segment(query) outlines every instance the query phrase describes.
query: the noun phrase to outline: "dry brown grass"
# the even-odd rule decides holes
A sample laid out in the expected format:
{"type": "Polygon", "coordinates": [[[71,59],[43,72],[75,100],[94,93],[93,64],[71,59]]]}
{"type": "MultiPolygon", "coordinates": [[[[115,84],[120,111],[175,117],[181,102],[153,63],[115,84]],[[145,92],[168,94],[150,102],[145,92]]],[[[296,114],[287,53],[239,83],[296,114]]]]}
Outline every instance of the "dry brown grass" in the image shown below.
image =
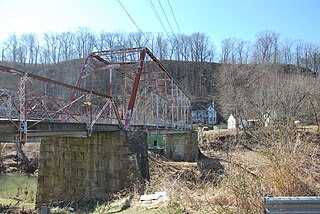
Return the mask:
{"type": "MultiPolygon", "coordinates": [[[[212,176],[207,179],[202,177],[196,163],[173,162],[169,162],[160,158],[156,155],[151,155],[150,167],[151,173],[151,179],[146,188],[148,193],[160,191],[166,191],[170,199],[163,206],[171,213],[263,213],[264,209],[264,204],[263,200],[265,195],[284,196],[301,196],[320,195],[320,186],[319,181],[320,175],[319,144],[315,143],[314,139],[304,133],[295,134],[290,137],[287,135],[280,135],[278,134],[269,139],[263,139],[267,144],[263,146],[256,144],[249,149],[234,140],[235,136],[230,134],[230,139],[225,140],[230,144],[236,144],[225,147],[218,147],[227,150],[210,150],[211,146],[207,146],[208,150],[204,152],[207,156],[215,157],[220,159],[225,168],[225,174],[212,176]]],[[[205,143],[218,143],[209,140],[205,143]]],[[[211,135],[211,139],[215,139],[211,135]]]]}
{"type": "Polygon", "coordinates": [[[302,133],[289,133],[280,135],[279,132],[268,135],[269,139],[263,139],[263,145],[250,143],[248,138],[226,132],[229,137],[225,138],[221,143],[216,141],[222,139],[220,133],[218,138],[207,133],[203,136],[208,138],[201,141],[206,146],[200,145],[202,152],[208,157],[213,157],[220,160],[225,170],[223,174],[210,174],[203,176],[198,163],[184,162],[173,162],[160,155],[149,153],[150,173],[151,180],[144,185],[138,184],[126,192],[129,194],[119,194],[110,202],[97,207],[94,213],[199,213],[248,214],[264,213],[264,195],[287,196],[320,195],[320,165],[318,136],[302,133]],[[139,200],[141,194],[152,194],[163,190],[168,196],[167,200],[161,201],[143,202],[139,200]]]}

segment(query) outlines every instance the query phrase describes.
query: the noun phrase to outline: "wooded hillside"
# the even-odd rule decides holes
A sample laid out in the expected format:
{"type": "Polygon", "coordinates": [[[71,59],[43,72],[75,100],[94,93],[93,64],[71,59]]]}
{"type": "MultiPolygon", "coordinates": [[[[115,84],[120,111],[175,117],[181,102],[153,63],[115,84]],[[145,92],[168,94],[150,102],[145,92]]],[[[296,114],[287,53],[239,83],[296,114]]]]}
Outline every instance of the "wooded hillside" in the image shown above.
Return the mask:
{"type": "MultiPolygon", "coordinates": [[[[165,60],[161,62],[164,66],[178,82],[191,99],[193,109],[205,108],[214,101],[218,109],[221,119],[226,119],[230,113],[235,114],[242,118],[260,118],[264,116],[266,112],[275,111],[282,116],[312,124],[317,124],[320,113],[320,86],[317,75],[296,66],[280,64],[261,64],[237,65],[207,62],[196,62],[174,61],[165,60]]],[[[6,62],[2,62],[1,64],[12,67],[71,84],[75,84],[77,78],[81,69],[83,60],[72,60],[50,65],[42,65],[32,66],[27,64],[23,65],[18,63],[6,62]]],[[[95,83],[96,90],[104,85],[103,79],[95,83]]],[[[7,82],[1,78],[1,82],[7,82]]]]}

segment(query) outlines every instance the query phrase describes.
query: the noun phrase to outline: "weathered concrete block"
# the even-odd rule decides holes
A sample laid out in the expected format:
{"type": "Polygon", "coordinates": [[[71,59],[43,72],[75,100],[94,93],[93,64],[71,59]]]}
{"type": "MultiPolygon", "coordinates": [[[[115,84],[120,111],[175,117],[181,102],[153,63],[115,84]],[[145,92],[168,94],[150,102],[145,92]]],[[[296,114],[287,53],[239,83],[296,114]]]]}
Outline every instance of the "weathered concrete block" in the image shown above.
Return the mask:
{"type": "Polygon", "coordinates": [[[103,132],[93,133],[91,138],[53,138],[43,139],[41,143],[40,152],[38,186],[36,204],[38,207],[44,204],[65,202],[92,199],[102,195],[122,189],[126,187],[135,180],[148,179],[149,173],[147,151],[146,133],[142,132],[128,132],[124,133],[120,132],[103,132]]]}
{"type": "Polygon", "coordinates": [[[172,133],[164,135],[164,140],[163,138],[164,146],[164,155],[167,157],[176,161],[196,161],[198,156],[198,148],[197,133],[195,132],[189,132],[185,133],[172,133]]]}

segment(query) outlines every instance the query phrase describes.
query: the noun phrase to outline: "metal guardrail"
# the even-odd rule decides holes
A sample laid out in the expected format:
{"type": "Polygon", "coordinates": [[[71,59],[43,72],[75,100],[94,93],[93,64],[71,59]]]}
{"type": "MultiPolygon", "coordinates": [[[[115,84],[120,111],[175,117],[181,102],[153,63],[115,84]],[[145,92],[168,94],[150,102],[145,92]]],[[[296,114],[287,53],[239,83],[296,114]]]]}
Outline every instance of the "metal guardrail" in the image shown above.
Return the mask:
{"type": "Polygon", "coordinates": [[[264,200],[265,204],[265,214],[298,214],[296,213],[303,214],[320,214],[320,197],[308,197],[302,196],[304,197],[281,197],[265,196],[264,200]]]}

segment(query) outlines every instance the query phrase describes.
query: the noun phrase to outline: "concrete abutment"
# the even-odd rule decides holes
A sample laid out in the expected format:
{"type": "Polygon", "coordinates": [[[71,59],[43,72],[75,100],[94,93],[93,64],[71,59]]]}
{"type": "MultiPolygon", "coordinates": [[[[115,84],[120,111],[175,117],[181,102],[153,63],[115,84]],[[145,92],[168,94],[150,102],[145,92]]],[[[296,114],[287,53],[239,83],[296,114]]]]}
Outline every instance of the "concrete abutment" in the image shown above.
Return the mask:
{"type": "Polygon", "coordinates": [[[38,178],[38,186],[36,202],[37,208],[43,204],[56,204],[83,201],[91,201],[101,198],[109,193],[115,192],[128,186],[134,182],[145,179],[149,179],[149,175],[146,140],[146,133],[142,132],[127,132],[116,131],[112,132],[94,132],[90,138],[62,138],[58,137],[42,140],[40,148],[40,154],[38,178]]]}
{"type": "MultiPolygon", "coordinates": [[[[149,171],[147,137],[147,133],[143,131],[112,131],[108,132],[93,132],[91,138],[54,137],[41,140],[38,179],[38,186],[36,202],[36,206],[55,204],[66,204],[71,202],[78,203],[89,201],[97,201],[97,199],[103,199],[109,193],[116,192],[127,187],[134,182],[139,182],[149,179],[149,171]]],[[[165,145],[164,152],[167,157],[177,161],[196,161],[198,154],[198,147],[197,136],[195,132],[164,134],[163,140],[165,145]]]]}
{"type": "Polygon", "coordinates": [[[185,132],[183,133],[176,133],[168,134],[164,135],[163,139],[164,149],[164,154],[166,157],[171,159],[175,161],[187,161],[192,162],[197,160],[199,152],[198,147],[198,143],[197,132],[185,132]]]}

